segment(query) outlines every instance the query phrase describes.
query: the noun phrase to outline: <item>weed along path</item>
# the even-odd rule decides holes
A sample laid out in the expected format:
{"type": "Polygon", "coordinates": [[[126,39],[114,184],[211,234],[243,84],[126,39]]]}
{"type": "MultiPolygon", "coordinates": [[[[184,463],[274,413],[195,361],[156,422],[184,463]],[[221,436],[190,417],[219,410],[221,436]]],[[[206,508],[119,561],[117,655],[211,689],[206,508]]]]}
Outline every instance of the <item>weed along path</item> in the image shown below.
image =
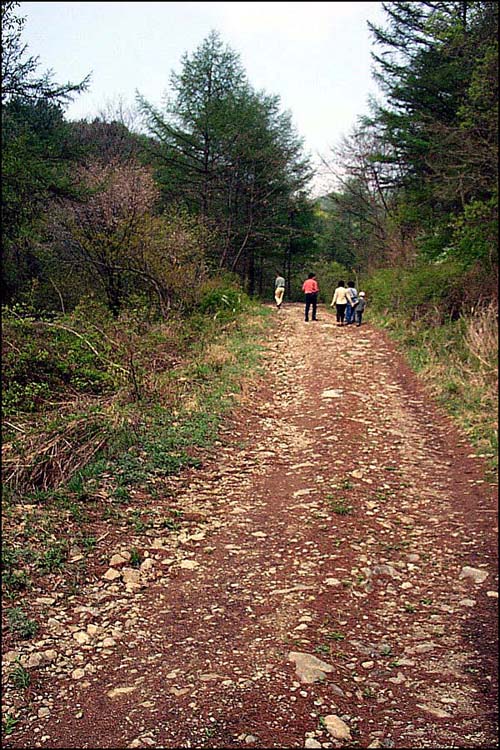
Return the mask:
{"type": "Polygon", "coordinates": [[[146,501],[179,509],[178,528],[151,529],[147,534],[109,532],[80,591],[66,599],[55,591],[32,602],[42,627],[35,641],[16,643],[4,656],[7,671],[20,662],[33,676],[25,704],[5,682],[5,710],[21,718],[4,747],[97,748],[327,748],[344,747],[427,748],[489,748],[497,745],[496,714],[497,525],[496,487],[486,481],[484,461],[431,400],[384,334],[370,326],[337,328],[332,317],[321,309],[318,322],[304,323],[301,305],[289,305],[276,315],[267,339],[263,374],[223,427],[216,457],[172,480],[170,497],[146,501]],[[131,565],[130,549],[140,550],[141,566],[131,565]]]}

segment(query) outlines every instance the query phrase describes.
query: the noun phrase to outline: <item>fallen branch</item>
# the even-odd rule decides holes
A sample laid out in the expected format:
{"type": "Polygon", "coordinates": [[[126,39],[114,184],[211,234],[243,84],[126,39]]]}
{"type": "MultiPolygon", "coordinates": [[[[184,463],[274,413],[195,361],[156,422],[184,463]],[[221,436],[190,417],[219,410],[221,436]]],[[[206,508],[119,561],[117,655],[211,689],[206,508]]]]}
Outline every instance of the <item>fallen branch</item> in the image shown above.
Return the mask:
{"type": "Polygon", "coordinates": [[[6,420],[3,420],[4,424],[24,434],[26,431],[23,429],[11,423],[6,420]]]}
{"type": "Polygon", "coordinates": [[[83,336],[78,332],[72,329],[67,326],[46,321],[38,321],[43,325],[53,327],[64,330],[73,334],[82,340],[93,352],[97,357],[111,366],[116,368],[120,370],[129,376],[131,375],[130,371],[115,363],[105,357],[83,336]]]}

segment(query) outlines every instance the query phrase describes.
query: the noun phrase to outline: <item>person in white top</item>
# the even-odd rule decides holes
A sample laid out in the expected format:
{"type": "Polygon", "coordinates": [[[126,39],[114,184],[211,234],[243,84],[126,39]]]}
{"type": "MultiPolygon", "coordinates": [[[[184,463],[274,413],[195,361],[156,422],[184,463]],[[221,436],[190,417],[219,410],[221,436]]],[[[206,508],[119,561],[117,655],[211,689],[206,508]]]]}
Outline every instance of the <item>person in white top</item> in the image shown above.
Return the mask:
{"type": "Polygon", "coordinates": [[[347,304],[345,312],[345,323],[349,325],[354,323],[354,315],[355,307],[358,301],[358,295],[356,287],[354,281],[348,281],[347,286],[346,294],[347,298],[347,304]]]}
{"type": "Polygon", "coordinates": [[[344,325],[345,312],[348,301],[346,288],[343,280],[340,280],[337,287],[334,292],[333,298],[330,307],[336,307],[336,315],[337,325],[340,326],[344,325]]]}

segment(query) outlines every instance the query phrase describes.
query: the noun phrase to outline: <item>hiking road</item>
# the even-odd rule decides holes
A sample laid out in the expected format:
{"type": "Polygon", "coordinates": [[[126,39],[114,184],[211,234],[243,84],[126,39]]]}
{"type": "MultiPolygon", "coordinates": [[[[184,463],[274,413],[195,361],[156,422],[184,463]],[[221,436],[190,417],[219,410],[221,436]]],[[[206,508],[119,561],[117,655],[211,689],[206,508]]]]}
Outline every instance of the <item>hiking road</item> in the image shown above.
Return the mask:
{"type": "MultiPolygon", "coordinates": [[[[216,456],[172,479],[171,497],[155,501],[179,509],[179,528],[156,529],[143,536],[111,534],[99,548],[101,561],[80,591],[65,601],[55,594],[33,604],[44,627],[37,639],[5,654],[7,665],[18,658],[36,674],[29,707],[4,747],[97,748],[161,747],[168,748],[474,748],[497,746],[497,486],[485,480],[485,462],[423,387],[386,335],[369,324],[337,328],[333,317],[320,306],[319,321],[304,323],[302,305],[286,305],[276,316],[267,340],[262,375],[223,426],[216,456]],[[138,569],[130,565],[130,548],[136,546],[144,559],[138,569]]],[[[11,712],[14,700],[7,688],[4,700],[11,712]]]]}

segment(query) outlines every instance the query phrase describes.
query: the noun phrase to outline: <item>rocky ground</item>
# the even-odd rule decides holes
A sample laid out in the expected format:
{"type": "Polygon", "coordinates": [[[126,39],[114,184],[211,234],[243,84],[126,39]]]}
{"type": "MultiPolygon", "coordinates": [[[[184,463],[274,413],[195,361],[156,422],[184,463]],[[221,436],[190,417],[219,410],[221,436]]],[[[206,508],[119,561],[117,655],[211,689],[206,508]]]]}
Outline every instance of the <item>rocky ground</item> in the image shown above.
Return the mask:
{"type": "Polygon", "coordinates": [[[485,462],[434,403],[384,334],[369,325],[339,328],[323,309],[317,322],[303,323],[302,306],[289,305],[276,315],[276,324],[266,344],[265,374],[224,427],[217,457],[171,481],[169,497],[148,502],[179,510],[179,526],[137,535],[108,530],[99,541],[99,555],[80,590],[64,598],[56,588],[30,602],[31,611],[43,627],[34,640],[10,642],[4,648],[4,713],[21,717],[13,732],[3,740],[5,748],[118,748],[141,747],[190,748],[327,748],[344,747],[427,748],[489,748],[497,746],[497,543],[496,486],[485,480],[485,462]],[[20,663],[33,677],[27,692],[16,689],[7,676],[20,663]],[[134,568],[130,549],[140,549],[142,563],[134,568]]]}

